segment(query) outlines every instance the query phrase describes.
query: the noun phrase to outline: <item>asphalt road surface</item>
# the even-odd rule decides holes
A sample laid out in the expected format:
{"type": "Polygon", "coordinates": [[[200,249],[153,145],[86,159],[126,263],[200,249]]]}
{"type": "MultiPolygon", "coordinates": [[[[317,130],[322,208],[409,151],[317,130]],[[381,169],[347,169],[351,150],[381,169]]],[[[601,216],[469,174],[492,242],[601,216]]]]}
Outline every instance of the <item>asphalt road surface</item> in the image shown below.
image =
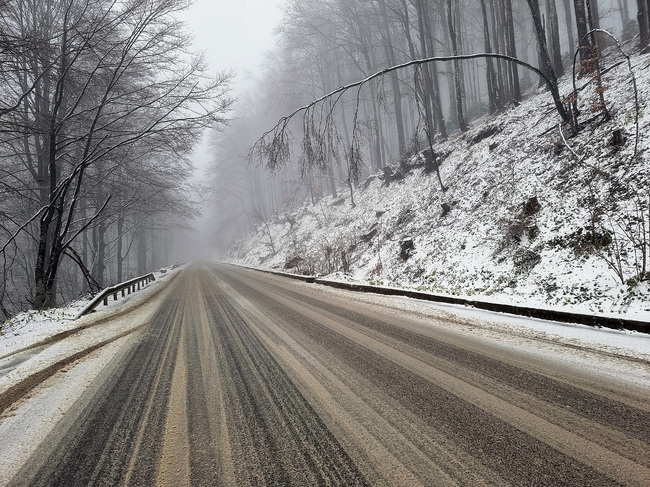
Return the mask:
{"type": "Polygon", "coordinates": [[[106,486],[124,485],[215,486],[291,485],[302,486],[423,485],[603,486],[618,485],[650,486],[650,400],[644,393],[598,377],[597,371],[584,372],[471,335],[466,327],[462,334],[450,316],[429,317],[372,304],[372,300],[275,276],[223,266],[190,266],[171,282],[148,323],[125,338],[122,348],[58,423],[9,485],[106,486]]]}

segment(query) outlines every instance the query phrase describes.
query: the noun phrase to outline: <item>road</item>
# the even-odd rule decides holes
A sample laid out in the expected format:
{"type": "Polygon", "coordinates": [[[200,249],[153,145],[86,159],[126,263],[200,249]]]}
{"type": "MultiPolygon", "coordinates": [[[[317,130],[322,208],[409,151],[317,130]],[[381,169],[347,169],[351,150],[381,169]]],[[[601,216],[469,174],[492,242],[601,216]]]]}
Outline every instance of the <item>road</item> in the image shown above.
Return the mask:
{"type": "MultiPolygon", "coordinates": [[[[597,371],[585,371],[472,334],[472,326],[444,312],[436,316],[376,304],[379,298],[359,297],[340,291],[251,271],[208,264],[186,268],[169,285],[146,324],[120,338],[118,350],[37,447],[9,484],[29,486],[156,485],[182,486],[323,485],[447,486],[456,485],[571,486],[650,485],[650,403],[646,392],[598,375],[597,371]]],[[[638,364],[639,370],[649,372],[648,364],[638,364]]],[[[567,348],[566,353],[588,353],[567,348]]]]}

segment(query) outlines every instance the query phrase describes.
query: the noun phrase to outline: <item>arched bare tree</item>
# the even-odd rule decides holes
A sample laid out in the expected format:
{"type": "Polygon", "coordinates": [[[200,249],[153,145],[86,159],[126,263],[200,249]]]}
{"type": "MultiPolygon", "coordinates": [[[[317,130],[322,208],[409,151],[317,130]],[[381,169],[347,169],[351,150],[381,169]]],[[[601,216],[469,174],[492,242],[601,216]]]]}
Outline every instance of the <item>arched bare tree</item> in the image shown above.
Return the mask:
{"type": "MultiPolygon", "coordinates": [[[[439,62],[471,60],[484,58],[501,59],[524,67],[533,71],[543,79],[549,89],[558,114],[565,123],[569,121],[568,114],[559,93],[557,78],[525,62],[505,55],[492,53],[479,53],[467,55],[435,57],[410,61],[396,66],[392,66],[377,72],[366,78],[340,87],[295,110],[288,115],[281,118],[276,125],[259,138],[249,152],[249,159],[262,161],[268,169],[275,170],[289,162],[291,155],[291,138],[290,123],[297,116],[302,116],[303,126],[301,162],[303,166],[325,167],[327,163],[327,153],[338,149],[334,146],[340,138],[335,137],[333,113],[336,105],[344,94],[355,89],[357,102],[360,98],[360,90],[370,82],[394,72],[439,62]]],[[[361,151],[360,128],[355,117],[352,128],[353,134],[351,142],[347,147],[342,148],[348,161],[350,172],[349,184],[356,183],[362,161],[361,151]]],[[[436,166],[437,174],[442,191],[446,190],[436,166]]]]}

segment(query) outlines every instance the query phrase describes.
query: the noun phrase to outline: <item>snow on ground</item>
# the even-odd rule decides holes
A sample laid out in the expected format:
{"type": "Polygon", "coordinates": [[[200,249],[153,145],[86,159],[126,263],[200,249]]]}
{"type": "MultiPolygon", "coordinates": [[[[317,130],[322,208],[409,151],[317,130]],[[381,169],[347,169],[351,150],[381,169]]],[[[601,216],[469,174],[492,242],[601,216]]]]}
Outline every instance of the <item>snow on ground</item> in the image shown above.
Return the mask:
{"type": "Polygon", "coordinates": [[[20,407],[15,407],[0,417],[0,436],[3,440],[0,444],[0,485],[7,485],[25,463],[59,423],[66,418],[67,411],[73,407],[80,407],[79,398],[116,355],[121,352],[128,337],[124,337],[103,347],[75,366],[65,370],[66,374],[60,374],[50,379],[41,387],[30,395],[27,401],[21,402],[20,407]]]}
{"type": "MultiPolygon", "coordinates": [[[[546,361],[552,361],[558,366],[580,370],[587,375],[592,375],[596,381],[605,377],[619,384],[626,384],[640,392],[650,394],[650,335],[633,331],[615,330],[604,328],[595,328],[583,325],[557,322],[523,317],[474,309],[461,306],[435,303],[429,309],[436,309],[454,317],[461,317],[466,321],[465,332],[477,337],[482,341],[490,341],[496,346],[525,353],[546,361]]],[[[422,306],[418,304],[417,308],[422,310],[422,306]]]]}
{"type": "MultiPolygon", "coordinates": [[[[475,122],[467,134],[457,134],[433,147],[442,160],[440,172],[448,191],[441,191],[435,174],[425,174],[421,164],[410,168],[404,178],[386,185],[379,170],[354,191],[355,207],[342,189],[340,197],[325,196],[316,203],[308,201],[268,220],[256,233],[236,243],[225,259],[229,262],[358,282],[408,288],[472,298],[650,321],[650,136],[650,114],[646,107],[650,99],[650,54],[631,58],[640,100],[638,156],[633,158],[636,135],[634,92],[630,72],[624,59],[611,49],[604,63],[606,67],[617,65],[606,76],[605,100],[613,118],[604,124],[602,115],[590,111],[594,103],[593,83],[580,92],[581,128],[577,137],[570,137],[570,127],[561,128],[549,94],[541,89],[505,113],[475,122]],[[626,142],[621,146],[613,143],[615,130],[620,130],[626,142]],[[641,273],[644,260],[641,250],[645,250],[646,274],[641,273]]],[[[570,78],[561,81],[561,94],[572,92],[570,78]]],[[[587,84],[584,77],[577,85],[587,84]]]]}
{"type": "MultiPolygon", "coordinates": [[[[459,317],[467,318],[471,326],[476,326],[482,329],[540,340],[540,339],[602,352],[608,354],[637,359],[650,363],[650,335],[630,330],[616,330],[605,328],[597,328],[579,324],[565,323],[481,310],[459,305],[436,303],[427,305],[432,309],[441,310],[459,317]]],[[[423,305],[417,303],[418,310],[423,310],[423,305]]]]}
{"type": "MultiPolygon", "coordinates": [[[[0,357],[4,357],[17,351],[31,346],[57,334],[76,328],[84,324],[87,320],[74,320],[78,313],[93,299],[89,296],[60,307],[42,311],[36,311],[32,310],[21,313],[0,325],[0,357]]],[[[108,302],[108,306],[100,304],[91,316],[95,319],[101,315],[115,312],[139,302],[146,297],[158,287],[161,280],[171,274],[170,269],[164,268],[153,273],[156,280],[149,284],[142,290],[126,296],[115,301],[111,298],[108,302]]]]}
{"type": "Polygon", "coordinates": [[[0,436],[3,440],[0,444],[0,485],[5,485],[16,473],[58,423],[66,418],[66,412],[72,407],[82,407],[79,400],[83,392],[94,385],[93,381],[115,356],[125,351],[124,346],[132,331],[147,322],[156,307],[156,302],[146,299],[153,294],[157,293],[174,272],[170,269],[162,269],[154,274],[155,280],[142,289],[116,301],[110,300],[108,306],[100,305],[95,311],[76,320],[72,319],[89,303],[90,299],[82,299],[59,309],[54,309],[43,312],[23,312],[2,325],[0,336],[0,393],[7,391],[34,374],[99,344],[105,344],[87,355],[83,360],[65,368],[63,373],[49,378],[39,387],[0,415],[0,436]],[[56,334],[75,329],[79,330],[63,339],[44,345],[44,341],[56,334]]]}
{"type": "Polygon", "coordinates": [[[380,306],[385,310],[386,320],[393,316],[397,322],[403,318],[418,321],[422,327],[436,330],[441,334],[462,335],[464,346],[470,346],[473,340],[480,344],[490,342],[493,347],[504,350],[506,354],[524,354],[567,370],[579,370],[582,374],[593,377],[596,382],[608,379],[620,385],[624,384],[638,392],[650,394],[650,335],[633,331],[607,329],[524,317],[475,309],[463,306],[424,301],[407,297],[368,293],[355,293],[317,284],[298,283],[302,287],[318,286],[319,291],[357,302],[380,306]]]}
{"type": "Polygon", "coordinates": [[[137,292],[115,302],[109,300],[109,306],[100,305],[96,311],[73,321],[72,317],[82,309],[90,300],[81,300],[63,308],[41,313],[25,312],[3,325],[4,332],[0,336],[0,394],[9,390],[35,374],[80,354],[86,359],[62,369],[66,374],[56,374],[0,415],[0,437],[6,439],[0,445],[0,485],[5,485],[7,479],[11,478],[66,412],[77,400],[115,355],[121,352],[132,331],[147,323],[157,306],[157,301],[147,299],[161,290],[165,283],[175,271],[162,270],[154,273],[156,280],[137,292]],[[50,343],[46,342],[47,338],[68,330],[78,330],[69,336],[50,343]]]}
{"type": "Polygon", "coordinates": [[[39,342],[59,333],[75,328],[77,325],[74,321],[74,317],[90,302],[91,297],[77,300],[63,307],[42,311],[30,310],[19,314],[10,320],[0,325],[0,356],[6,355],[35,343],[39,342]]]}

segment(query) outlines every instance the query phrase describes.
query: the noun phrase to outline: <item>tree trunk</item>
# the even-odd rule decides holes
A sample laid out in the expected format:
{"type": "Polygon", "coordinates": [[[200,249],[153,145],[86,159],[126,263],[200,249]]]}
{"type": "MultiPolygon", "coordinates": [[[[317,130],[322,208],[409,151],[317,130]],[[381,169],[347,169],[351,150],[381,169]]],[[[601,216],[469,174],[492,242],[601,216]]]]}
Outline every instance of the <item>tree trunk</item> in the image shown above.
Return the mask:
{"type": "MultiPolygon", "coordinates": [[[[493,60],[492,58],[487,58],[486,63],[486,71],[489,107],[490,114],[494,113],[502,108],[501,102],[497,88],[496,72],[495,72],[493,60]]],[[[484,49],[486,53],[492,53],[492,49],[490,37],[489,22],[485,0],[480,0],[483,19],[484,39],[484,49]]]]}
{"type": "Polygon", "coordinates": [[[49,223],[41,219],[37,251],[37,256],[34,269],[35,286],[33,304],[34,309],[39,310],[47,309],[53,305],[52,298],[52,290],[48,283],[46,272],[47,251],[48,245],[49,223]]]}
{"type": "Polygon", "coordinates": [[[137,269],[139,277],[140,276],[145,274],[147,270],[147,232],[144,224],[142,224],[138,230],[137,264],[137,269]]]}
{"type": "MultiPolygon", "coordinates": [[[[88,258],[88,240],[87,229],[82,232],[81,238],[82,242],[81,260],[86,267],[89,261],[88,258]]],[[[82,292],[92,291],[87,279],[83,279],[82,292]]],[[[82,213],[82,218],[86,218],[85,204],[82,213]]]]}
{"type": "Polygon", "coordinates": [[[564,69],[562,63],[562,57],[560,44],[559,25],[555,0],[546,0],[546,10],[547,14],[549,31],[548,34],[548,42],[552,57],[553,67],[558,78],[564,75],[564,69]]]}
{"type": "Polygon", "coordinates": [[[105,287],[105,278],[104,274],[105,270],[106,246],[105,237],[106,229],[106,225],[104,221],[100,221],[93,229],[93,241],[95,252],[93,263],[92,272],[93,276],[100,286],[105,287]]]}
{"type": "Polygon", "coordinates": [[[600,28],[600,9],[598,4],[598,0],[586,0],[589,7],[590,21],[589,23],[592,29],[596,29],[600,28]]]}
{"type": "Polygon", "coordinates": [[[637,5],[638,9],[637,16],[637,20],[639,25],[640,35],[640,43],[639,47],[643,49],[650,43],[650,2],[647,0],[637,0],[637,5]]]}
{"type": "MultiPolygon", "coordinates": [[[[422,94],[421,103],[424,109],[425,121],[425,130],[429,145],[433,144],[433,138],[435,134],[435,122],[433,112],[433,104],[432,100],[433,94],[433,84],[431,78],[431,73],[428,65],[418,67],[422,75],[423,81],[420,85],[422,94]]],[[[418,25],[420,48],[420,57],[425,58],[428,54],[426,38],[428,34],[425,30],[424,16],[426,11],[423,4],[423,0],[417,0],[416,5],[417,21],[418,25]]]]}
{"type": "Polygon", "coordinates": [[[117,241],[116,260],[117,274],[116,279],[118,283],[124,282],[123,269],[123,236],[124,220],[123,215],[119,212],[117,219],[116,228],[117,226],[117,241]]]}
{"type": "MultiPolygon", "coordinates": [[[[371,155],[375,168],[381,170],[384,165],[383,160],[381,146],[380,117],[381,117],[377,105],[376,97],[372,96],[370,103],[371,107],[368,111],[372,113],[371,128],[372,126],[372,135],[370,143],[371,155]]],[[[373,81],[370,86],[376,86],[373,81]]],[[[374,88],[372,92],[375,92],[374,88]]]]}
{"type": "MultiPolygon", "coordinates": [[[[432,63],[430,69],[425,69],[425,75],[429,72],[428,81],[428,89],[432,105],[434,118],[439,132],[442,139],[446,140],[448,137],[445,118],[442,110],[437,63],[432,63]]],[[[422,9],[422,18],[423,24],[422,37],[424,37],[425,46],[423,54],[435,57],[435,48],[433,42],[434,38],[434,34],[431,27],[430,18],[427,14],[428,9],[422,9]]],[[[423,6],[426,5],[426,0],[419,0],[419,5],[423,6]]]]}
{"type": "Polygon", "coordinates": [[[572,19],[572,15],[571,0],[563,0],[563,4],[565,16],[565,23],[567,39],[567,50],[572,57],[575,49],[574,40],[574,32],[572,19]]]}
{"type": "MultiPolygon", "coordinates": [[[[370,101],[371,105],[372,119],[372,130],[374,135],[371,148],[371,153],[377,169],[381,169],[384,166],[381,147],[381,142],[382,134],[380,129],[381,123],[381,115],[378,109],[376,97],[372,96],[370,101]]],[[[375,69],[370,48],[364,41],[360,47],[360,48],[365,61],[368,73],[372,73],[375,69]]],[[[377,91],[375,89],[376,85],[374,80],[371,84],[372,93],[377,91]]],[[[359,37],[365,39],[362,32],[359,37]]]]}
{"type": "Polygon", "coordinates": [[[160,262],[161,261],[160,256],[159,242],[161,237],[158,235],[156,235],[156,230],[152,228],[151,249],[151,263],[149,268],[145,270],[145,274],[149,269],[156,269],[161,267],[160,262]]]}
{"type": "MultiPolygon", "coordinates": [[[[398,143],[398,148],[399,156],[402,156],[406,150],[405,134],[402,107],[402,98],[399,83],[398,73],[392,72],[390,76],[392,89],[396,128],[398,143]]],[[[383,20],[380,22],[383,27],[382,32],[382,39],[386,56],[391,66],[393,66],[397,64],[386,8],[385,3],[382,1],[379,3],[383,20]]]]}
{"type": "Polygon", "coordinates": [[[644,10],[646,15],[646,24],[647,28],[646,41],[646,47],[650,42],[650,0],[645,0],[645,6],[644,10]]]}
{"type": "MultiPolygon", "coordinates": [[[[341,119],[344,133],[346,145],[350,147],[351,141],[350,136],[350,132],[348,126],[347,116],[345,108],[345,103],[340,104],[341,119]]],[[[344,80],[341,71],[340,60],[337,56],[336,60],[337,74],[337,79],[338,85],[343,84],[344,80]]]]}
{"type": "MultiPolygon", "coordinates": [[[[459,128],[462,132],[466,132],[468,128],[464,113],[463,101],[464,93],[462,64],[460,60],[454,60],[454,81],[456,110],[456,114],[459,128]]],[[[457,29],[458,25],[455,19],[455,14],[452,0],[447,0],[447,18],[448,26],[452,49],[453,56],[457,56],[459,52],[458,47],[460,37],[460,33],[457,29]]]]}
{"type": "MultiPolygon", "coordinates": [[[[414,77],[415,99],[408,98],[411,103],[415,102],[415,106],[410,111],[412,131],[415,137],[417,137],[416,131],[418,124],[415,119],[416,113],[420,113],[420,107],[424,109],[425,115],[425,129],[427,136],[427,144],[432,137],[435,131],[431,106],[428,100],[422,68],[418,66],[414,77]]],[[[402,22],[410,57],[412,59],[417,59],[418,55],[411,33],[411,25],[409,9],[405,0],[401,0],[402,11],[402,15],[400,19],[402,22]]],[[[425,53],[420,54],[423,57],[425,53]]]]}
{"type": "Polygon", "coordinates": [[[338,194],[336,186],[336,181],[334,177],[333,170],[333,169],[330,164],[328,167],[328,179],[329,183],[330,191],[334,200],[338,199],[338,194]]]}
{"type": "Polygon", "coordinates": [[[580,53],[580,59],[583,66],[590,62],[593,57],[592,47],[589,39],[587,36],[589,29],[586,5],[584,0],[574,0],[574,5],[580,53]]]}
{"type": "Polygon", "coordinates": [[[545,73],[549,80],[551,86],[549,87],[555,103],[556,109],[564,121],[568,121],[569,117],[559,95],[558,81],[555,73],[552,64],[546,43],[546,40],[542,24],[538,0],[527,0],[533,19],[536,31],[538,44],[542,59],[544,65],[540,68],[545,73]]]}
{"type": "MultiPolygon", "coordinates": [[[[494,52],[499,53],[506,52],[506,35],[503,26],[506,25],[506,18],[504,13],[503,0],[491,0],[491,15],[492,31],[494,34],[494,52]]],[[[496,88],[499,92],[499,96],[504,106],[507,101],[512,99],[513,95],[508,80],[509,67],[504,60],[496,60],[496,74],[497,86],[496,88]]]]}
{"type": "Polygon", "coordinates": [[[55,198],[58,181],[58,169],[56,161],[56,143],[57,131],[55,126],[54,116],[52,116],[49,133],[43,148],[46,154],[44,158],[47,162],[49,187],[46,192],[41,192],[41,197],[49,207],[45,211],[40,220],[37,254],[34,272],[35,280],[35,291],[33,307],[38,310],[48,309],[56,304],[55,294],[53,290],[55,277],[58,270],[59,256],[55,255],[57,251],[56,242],[58,233],[56,229],[60,228],[64,210],[60,207],[62,203],[60,197],[55,198]]]}
{"type": "MultiPolygon", "coordinates": [[[[517,57],[514,23],[512,4],[512,0],[505,0],[505,11],[507,30],[506,54],[513,58],[517,57]]],[[[512,90],[513,100],[518,103],[522,99],[521,94],[518,69],[517,65],[514,63],[509,63],[510,75],[512,83],[512,90]]]]}
{"type": "MultiPolygon", "coordinates": [[[[600,14],[597,0],[585,0],[585,4],[587,11],[587,25],[589,30],[598,29],[600,28],[600,14]]],[[[595,33],[591,35],[591,44],[595,47],[596,51],[596,55],[597,59],[601,59],[601,44],[602,44],[599,40],[600,34],[595,34],[595,33]]]]}

